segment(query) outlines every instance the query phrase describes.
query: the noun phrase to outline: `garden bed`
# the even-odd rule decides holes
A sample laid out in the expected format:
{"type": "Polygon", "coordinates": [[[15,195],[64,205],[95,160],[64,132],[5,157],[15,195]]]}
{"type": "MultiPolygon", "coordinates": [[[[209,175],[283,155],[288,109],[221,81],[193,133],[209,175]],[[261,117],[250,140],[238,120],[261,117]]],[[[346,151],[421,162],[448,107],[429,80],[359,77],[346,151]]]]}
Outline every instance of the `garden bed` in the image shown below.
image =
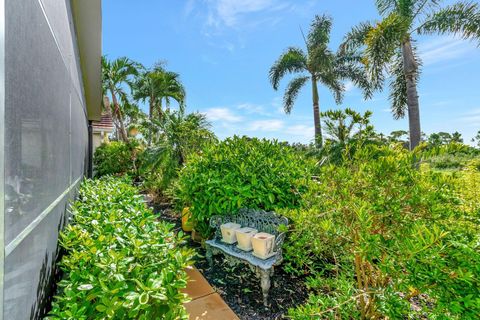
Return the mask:
{"type": "MultiPolygon", "coordinates": [[[[286,273],[279,266],[275,271],[269,295],[270,308],[266,308],[263,304],[260,282],[251,270],[246,266],[241,266],[231,267],[223,261],[221,256],[214,256],[214,267],[210,269],[204,256],[205,250],[197,243],[190,240],[188,245],[195,248],[199,255],[196,259],[195,264],[197,268],[205,277],[212,286],[222,297],[229,306],[237,315],[241,320],[261,320],[280,319],[287,313],[288,309],[305,303],[308,295],[303,278],[295,277],[286,273]]],[[[152,204],[155,212],[159,214],[160,219],[169,223],[176,224],[174,230],[180,231],[181,227],[180,216],[164,204],[157,205],[152,204]]]]}

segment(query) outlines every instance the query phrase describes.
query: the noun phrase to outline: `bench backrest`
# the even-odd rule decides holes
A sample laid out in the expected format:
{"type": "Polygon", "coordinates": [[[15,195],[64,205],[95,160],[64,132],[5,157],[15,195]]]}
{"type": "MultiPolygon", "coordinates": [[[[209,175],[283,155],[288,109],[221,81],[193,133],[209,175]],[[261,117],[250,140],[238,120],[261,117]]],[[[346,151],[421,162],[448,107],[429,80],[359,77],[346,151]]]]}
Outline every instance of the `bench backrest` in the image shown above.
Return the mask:
{"type": "Polygon", "coordinates": [[[257,229],[260,232],[266,232],[274,235],[278,238],[281,233],[278,230],[281,225],[288,226],[288,218],[277,215],[275,212],[268,212],[256,209],[240,209],[238,213],[236,214],[218,216],[213,216],[210,221],[210,226],[215,229],[215,238],[219,239],[222,237],[220,227],[223,223],[232,222],[237,223],[244,227],[249,227],[257,229]]]}

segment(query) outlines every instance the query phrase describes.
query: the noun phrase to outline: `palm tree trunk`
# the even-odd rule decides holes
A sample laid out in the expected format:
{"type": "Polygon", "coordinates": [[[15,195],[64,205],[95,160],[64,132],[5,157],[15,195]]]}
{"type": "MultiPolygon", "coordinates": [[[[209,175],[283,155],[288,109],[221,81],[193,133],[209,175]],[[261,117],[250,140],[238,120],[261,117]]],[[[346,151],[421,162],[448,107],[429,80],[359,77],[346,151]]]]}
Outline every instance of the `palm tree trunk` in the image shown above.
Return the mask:
{"type": "Polygon", "coordinates": [[[114,92],[114,89],[111,87],[110,89],[112,97],[112,101],[114,105],[114,112],[116,115],[120,125],[120,136],[124,142],[128,143],[128,138],[123,121],[123,117],[120,111],[118,101],[114,92]]]}
{"type": "Polygon", "coordinates": [[[323,144],[321,125],[319,106],[319,98],[316,77],[312,75],[312,88],[313,110],[314,118],[315,140],[315,144],[317,148],[322,148],[323,144]]]}
{"type": "Polygon", "coordinates": [[[408,113],[410,137],[410,150],[412,150],[420,143],[421,137],[420,115],[419,108],[419,102],[416,84],[416,80],[418,69],[418,65],[414,56],[410,40],[409,38],[402,43],[403,64],[407,88],[407,99],[408,113]]]}
{"type": "Polygon", "coordinates": [[[149,101],[149,121],[150,119],[149,127],[148,146],[150,146],[152,141],[153,135],[153,126],[152,121],[153,117],[154,105],[154,97],[150,96],[149,101]]]}
{"type": "Polygon", "coordinates": [[[153,108],[154,110],[153,104],[154,98],[152,97],[150,97],[149,102],[149,119],[152,120],[153,116],[153,108]]]}

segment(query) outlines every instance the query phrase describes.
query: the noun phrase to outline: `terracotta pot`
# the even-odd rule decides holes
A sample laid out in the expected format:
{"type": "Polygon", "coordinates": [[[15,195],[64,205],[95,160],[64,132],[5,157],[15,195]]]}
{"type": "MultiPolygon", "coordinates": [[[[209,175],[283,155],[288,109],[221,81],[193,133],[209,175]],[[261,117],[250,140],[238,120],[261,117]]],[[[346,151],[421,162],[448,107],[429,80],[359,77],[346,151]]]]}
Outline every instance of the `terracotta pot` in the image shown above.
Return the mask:
{"type": "Polygon", "coordinates": [[[181,217],[182,225],[182,229],[186,232],[191,232],[193,229],[193,221],[191,217],[191,213],[188,207],[185,207],[182,212],[182,219],[181,217]]]}
{"type": "Polygon", "coordinates": [[[255,256],[260,258],[262,259],[266,259],[270,257],[274,254],[273,249],[274,248],[275,236],[271,234],[262,232],[255,234],[251,240],[255,256]]]}
{"type": "Polygon", "coordinates": [[[229,244],[233,244],[237,241],[236,237],[235,230],[241,228],[241,225],[236,223],[229,222],[221,225],[222,241],[229,244]]]}
{"type": "Polygon", "coordinates": [[[235,231],[238,244],[237,247],[242,250],[247,251],[251,251],[252,249],[252,242],[251,240],[254,235],[259,231],[257,230],[249,227],[246,227],[235,230],[235,231]]]}

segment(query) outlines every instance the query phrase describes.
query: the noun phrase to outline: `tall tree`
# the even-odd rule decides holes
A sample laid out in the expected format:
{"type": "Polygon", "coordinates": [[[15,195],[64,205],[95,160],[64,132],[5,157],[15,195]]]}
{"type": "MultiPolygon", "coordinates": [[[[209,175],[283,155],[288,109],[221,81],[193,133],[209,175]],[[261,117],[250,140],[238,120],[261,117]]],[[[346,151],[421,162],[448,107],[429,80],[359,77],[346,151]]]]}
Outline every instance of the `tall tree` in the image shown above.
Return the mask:
{"type": "Polygon", "coordinates": [[[278,90],[280,81],[288,74],[298,74],[291,80],[286,89],[283,102],[285,112],[289,114],[301,89],[309,82],[311,82],[315,135],[315,142],[317,147],[322,147],[323,143],[319,103],[318,83],[324,84],[332,93],[337,103],[341,103],[345,89],[344,80],[349,80],[363,89],[366,97],[370,97],[372,92],[360,62],[360,56],[348,51],[334,52],[329,49],[330,34],[332,26],[332,19],[326,15],[315,17],[311,25],[310,31],[305,39],[306,51],[296,47],[289,47],[278,59],[271,68],[269,74],[270,81],[274,89],[278,90]]]}
{"type": "Polygon", "coordinates": [[[380,86],[389,75],[390,79],[390,97],[393,116],[397,119],[403,117],[408,114],[410,133],[410,149],[416,148],[421,139],[420,112],[417,85],[419,79],[421,63],[418,56],[414,38],[415,35],[430,34],[451,34],[458,35],[465,39],[480,39],[480,11],[477,3],[471,2],[460,2],[444,7],[440,7],[441,0],[375,0],[376,6],[383,20],[374,23],[366,22],[355,27],[347,35],[342,47],[346,50],[360,50],[371,80],[380,86]]]}
{"type": "Polygon", "coordinates": [[[128,137],[124,123],[124,117],[120,103],[120,99],[127,99],[127,94],[124,88],[132,86],[133,77],[137,75],[138,71],[137,69],[139,65],[126,57],[119,58],[112,61],[108,60],[106,56],[102,56],[102,85],[104,96],[110,94],[113,104],[112,117],[119,123],[117,131],[124,142],[128,142],[128,137]]]}
{"type": "Polygon", "coordinates": [[[461,143],[463,143],[464,142],[462,137],[461,133],[460,133],[456,131],[453,133],[452,133],[450,142],[461,143]]]}
{"type": "Polygon", "coordinates": [[[177,73],[165,70],[161,64],[157,64],[152,69],[143,71],[138,78],[134,86],[134,98],[141,101],[145,102],[148,100],[149,106],[148,119],[145,123],[148,128],[148,143],[150,144],[154,134],[155,126],[153,123],[154,117],[161,121],[164,111],[162,107],[162,101],[165,101],[168,110],[171,99],[177,101],[180,107],[184,106],[186,94],[185,89],[179,78],[177,73]]]}
{"type": "Polygon", "coordinates": [[[143,71],[135,84],[135,91],[134,98],[146,102],[148,99],[149,105],[149,118],[152,119],[156,113],[160,118],[164,111],[162,108],[162,102],[164,100],[168,109],[171,100],[175,100],[181,107],[184,104],[186,95],[184,87],[179,78],[179,74],[164,69],[162,65],[158,64],[153,69],[143,71]]]}

